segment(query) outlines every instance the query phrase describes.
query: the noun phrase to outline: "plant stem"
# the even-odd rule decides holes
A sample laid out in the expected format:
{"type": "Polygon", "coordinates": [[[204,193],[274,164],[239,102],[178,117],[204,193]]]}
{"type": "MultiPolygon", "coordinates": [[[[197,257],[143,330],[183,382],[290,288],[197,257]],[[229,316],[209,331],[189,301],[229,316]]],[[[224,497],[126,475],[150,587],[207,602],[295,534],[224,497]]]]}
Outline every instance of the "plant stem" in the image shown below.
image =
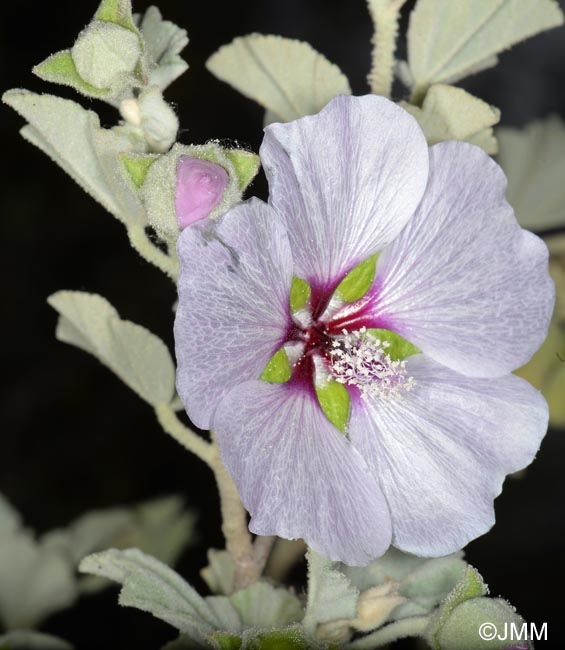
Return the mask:
{"type": "Polygon", "coordinates": [[[260,576],[264,570],[276,540],[276,536],[256,536],[253,546],[255,558],[255,563],[260,576]]]}
{"type": "Polygon", "coordinates": [[[157,418],[163,429],[184,447],[206,463],[214,473],[219,491],[222,520],[222,529],[226,542],[226,549],[230,554],[236,567],[233,590],[237,591],[257,581],[262,574],[275,538],[258,536],[253,544],[247,521],[247,514],[242,504],[236,487],[221,459],[215,435],[211,431],[212,443],[207,442],[181,422],[170,404],[160,404],[155,407],[157,418]]]}
{"type": "Polygon", "coordinates": [[[165,432],[170,435],[186,449],[194,454],[208,465],[213,468],[212,462],[217,453],[215,447],[182,423],[171,406],[167,404],[160,404],[155,407],[155,412],[158,420],[165,432]]]}
{"type": "Polygon", "coordinates": [[[220,497],[222,520],[222,529],[226,542],[226,549],[231,555],[236,567],[234,582],[234,590],[238,591],[253,583],[260,577],[263,567],[258,566],[250,532],[248,528],[247,514],[241,502],[236,486],[221,460],[215,435],[212,431],[212,441],[214,452],[210,465],[215,475],[220,497]]]}
{"type": "Polygon", "coordinates": [[[429,616],[421,616],[402,619],[389,624],[366,636],[358,639],[348,644],[348,650],[371,650],[375,648],[381,647],[402,638],[422,635],[430,622],[429,616]]]}
{"type": "Polygon", "coordinates": [[[273,551],[270,556],[267,566],[267,574],[273,579],[279,582],[283,582],[291,570],[304,556],[307,550],[306,545],[303,540],[287,540],[278,538],[273,551]]]}
{"type": "Polygon", "coordinates": [[[407,0],[367,0],[369,10],[374,24],[375,30],[373,37],[372,67],[368,77],[368,82],[372,93],[387,97],[391,96],[395,58],[394,57],[401,8],[407,0]]]}
{"type": "Polygon", "coordinates": [[[167,275],[174,281],[178,278],[179,272],[179,264],[176,256],[171,256],[163,252],[152,243],[142,225],[136,223],[129,226],[127,230],[129,239],[132,246],[144,259],[154,265],[167,275]]]}

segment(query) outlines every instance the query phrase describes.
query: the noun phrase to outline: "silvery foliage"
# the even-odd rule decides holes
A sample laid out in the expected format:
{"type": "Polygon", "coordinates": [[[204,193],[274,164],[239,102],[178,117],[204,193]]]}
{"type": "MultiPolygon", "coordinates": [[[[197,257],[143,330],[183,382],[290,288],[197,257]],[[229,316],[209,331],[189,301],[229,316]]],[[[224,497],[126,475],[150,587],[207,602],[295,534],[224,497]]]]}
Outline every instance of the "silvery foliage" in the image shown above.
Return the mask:
{"type": "Polygon", "coordinates": [[[562,180],[565,173],[565,162],[563,156],[565,144],[565,126],[562,120],[555,115],[533,122],[524,129],[504,127],[496,129],[499,148],[498,160],[508,178],[508,200],[514,208],[519,222],[524,227],[543,236],[550,251],[550,273],[555,284],[556,294],[555,310],[547,339],[529,363],[517,372],[541,391],[549,404],[551,424],[556,427],[565,428],[565,403],[562,397],[565,391],[565,234],[565,190],[562,180]]]}
{"type": "Polygon", "coordinates": [[[177,497],[168,497],[142,503],[134,507],[117,507],[85,513],[64,528],[49,531],[38,537],[23,525],[21,516],[4,497],[0,495],[0,619],[0,628],[6,632],[0,639],[0,649],[5,642],[11,648],[68,648],[66,643],[32,631],[53,613],[71,606],[80,596],[98,591],[108,586],[107,582],[91,576],[80,576],[76,571],[82,558],[94,551],[112,546],[123,548],[138,547],[152,553],[166,563],[173,564],[193,535],[195,516],[183,509],[183,501],[177,497]]]}
{"type": "MultiPolygon", "coordinates": [[[[421,559],[392,549],[366,569],[347,567],[308,551],[308,588],[304,597],[265,579],[234,593],[235,566],[228,552],[211,550],[203,576],[214,595],[203,597],[170,567],[191,534],[192,521],[175,499],[85,515],[64,530],[54,531],[36,539],[5,500],[0,498],[0,619],[8,632],[0,638],[0,648],[69,648],[67,642],[23,629],[37,625],[52,612],[70,605],[80,594],[96,590],[111,580],[121,584],[120,603],[151,613],[179,630],[179,638],[167,646],[169,650],[200,647],[253,649],[318,647],[377,648],[404,636],[421,636],[433,649],[456,650],[479,647],[476,632],[481,622],[520,622],[517,613],[501,599],[489,599],[483,579],[458,554],[440,559],[421,559]],[[74,571],[79,563],[83,577],[77,578],[74,571]]],[[[43,151],[125,226],[133,248],[174,279],[177,274],[171,216],[159,213],[156,222],[167,236],[164,252],[147,239],[145,229],[150,223],[146,201],[163,190],[170,200],[171,180],[156,170],[174,168],[178,119],[161,94],[188,66],[179,55],[188,42],[186,31],[163,19],[156,6],[134,16],[130,0],[103,0],[93,19],[70,48],[54,54],[33,70],[44,80],[69,86],[86,97],[102,100],[119,109],[123,121],[111,129],[102,128],[97,115],[74,101],[20,90],[9,90],[2,99],[27,120],[21,135],[43,151]],[[160,161],[153,174],[147,174],[155,161],[160,161]]],[[[527,170],[516,169],[517,161],[529,158],[506,152],[534,148],[539,125],[520,135],[493,129],[500,119],[499,110],[454,85],[460,79],[496,64],[501,52],[530,36],[563,23],[563,16],[555,0],[465,0],[454,4],[443,0],[418,0],[408,22],[408,61],[394,61],[393,72],[408,88],[412,100],[401,104],[416,117],[431,144],[452,138],[473,142],[494,155],[500,146],[501,162],[510,175],[510,191],[520,192],[520,177],[533,179],[527,170]]],[[[241,36],[209,57],[208,70],[265,108],[265,122],[286,121],[318,112],[336,94],[351,94],[350,83],[338,67],[304,42],[272,35],[241,36]]],[[[59,315],[56,337],[93,355],[152,407],[177,409],[174,362],[165,344],[142,326],[123,319],[103,297],[83,292],[59,291],[48,300],[59,315]]],[[[238,188],[230,200],[237,201],[257,170],[256,158],[247,152],[221,151],[217,143],[207,149],[189,149],[190,154],[224,164],[238,188]]],[[[395,31],[403,0],[367,0],[378,29],[395,31]]],[[[539,229],[561,223],[563,199],[549,200],[544,184],[548,176],[540,171],[537,185],[545,207],[539,229]]]]}

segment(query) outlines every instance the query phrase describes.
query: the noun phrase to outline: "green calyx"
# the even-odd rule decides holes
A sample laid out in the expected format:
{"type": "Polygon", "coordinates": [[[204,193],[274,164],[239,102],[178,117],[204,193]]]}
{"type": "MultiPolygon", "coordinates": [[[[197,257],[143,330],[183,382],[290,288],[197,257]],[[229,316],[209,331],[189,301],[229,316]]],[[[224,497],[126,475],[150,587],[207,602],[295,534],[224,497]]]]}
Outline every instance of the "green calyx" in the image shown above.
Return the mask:
{"type": "Polygon", "coordinates": [[[285,383],[290,380],[292,373],[292,369],[287,355],[283,347],[273,355],[267,364],[260,378],[262,380],[271,383],[285,383]]]}
{"type": "Polygon", "coordinates": [[[88,97],[101,98],[111,94],[111,90],[97,88],[82,79],[78,72],[74,61],[69,50],[64,50],[52,55],[42,62],[33,68],[33,73],[43,80],[71,87],[88,97]]]}
{"type": "Polygon", "coordinates": [[[381,341],[390,344],[386,348],[386,352],[392,361],[397,361],[402,360],[408,357],[421,352],[421,350],[398,334],[390,330],[377,328],[371,328],[366,331],[375,338],[381,341]]]}
{"type": "Polygon", "coordinates": [[[226,157],[232,164],[237,178],[240,191],[243,192],[250,184],[258,172],[260,165],[260,159],[256,154],[242,149],[226,149],[224,152],[226,157]]]}
{"type": "Polygon", "coordinates": [[[100,21],[114,23],[137,33],[137,29],[133,21],[131,0],[103,0],[100,5],[96,13],[95,18],[100,21]]]}
{"type": "Polygon", "coordinates": [[[144,183],[150,167],[158,158],[158,154],[146,154],[125,153],[118,155],[124,167],[136,188],[140,188],[144,183]]]}
{"type": "Polygon", "coordinates": [[[364,296],[370,288],[375,278],[377,260],[379,255],[375,254],[362,262],[352,269],[338,285],[336,292],[341,299],[347,303],[355,302],[364,296]]]}

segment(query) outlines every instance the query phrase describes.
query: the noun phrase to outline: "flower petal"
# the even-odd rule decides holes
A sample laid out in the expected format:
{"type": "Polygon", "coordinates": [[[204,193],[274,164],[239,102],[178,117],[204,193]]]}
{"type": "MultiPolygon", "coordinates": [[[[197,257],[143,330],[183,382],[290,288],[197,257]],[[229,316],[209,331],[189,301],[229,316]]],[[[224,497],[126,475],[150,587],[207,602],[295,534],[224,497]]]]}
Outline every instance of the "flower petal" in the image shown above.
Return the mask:
{"type": "Polygon", "coordinates": [[[414,217],[395,241],[383,251],[378,261],[373,304],[369,306],[369,316],[408,339],[428,355],[448,367],[471,376],[502,376],[526,363],[546,337],[553,307],[554,289],[548,271],[548,255],[546,246],[538,237],[520,228],[504,196],[506,180],[500,167],[479,148],[462,142],[445,142],[430,148],[430,178],[425,195],[414,217]]]}
{"type": "Polygon", "coordinates": [[[407,360],[407,371],[416,380],[413,390],[405,395],[405,399],[382,404],[371,400],[354,402],[349,429],[351,441],[365,459],[377,477],[388,501],[393,523],[393,544],[404,551],[422,556],[441,556],[454,552],[490,529],[494,522],[493,500],[500,493],[505,475],[523,468],[532,461],[547,428],[548,414],[547,405],[540,393],[523,380],[513,375],[492,379],[469,378],[440,365],[424,355],[417,355],[407,360]]]}
{"type": "Polygon", "coordinates": [[[339,560],[351,565],[365,565],[384,553],[389,546],[391,537],[390,518],[385,500],[376,480],[369,472],[364,460],[348,441],[324,416],[313,394],[292,384],[277,385],[259,381],[249,381],[235,388],[221,403],[214,418],[222,459],[236,484],[243,502],[251,515],[250,530],[261,535],[277,535],[288,539],[303,538],[315,550],[333,560],[339,560]]]}
{"type": "Polygon", "coordinates": [[[177,362],[177,389],[191,419],[198,427],[209,429],[213,413],[222,397],[238,382],[259,378],[269,360],[282,343],[290,323],[289,296],[292,279],[292,257],[284,227],[265,203],[254,198],[228,212],[216,228],[192,226],[184,230],[179,239],[178,250],[181,263],[181,272],[178,285],[179,301],[174,327],[177,362]]]}
{"type": "Polygon", "coordinates": [[[370,95],[363,97],[337,96],[318,115],[306,117],[286,124],[274,124],[266,128],[260,155],[269,181],[270,203],[285,221],[293,252],[297,275],[322,288],[336,285],[348,271],[392,241],[412,215],[424,192],[428,171],[428,148],[421,130],[414,119],[405,111],[383,97],[370,95]]]}

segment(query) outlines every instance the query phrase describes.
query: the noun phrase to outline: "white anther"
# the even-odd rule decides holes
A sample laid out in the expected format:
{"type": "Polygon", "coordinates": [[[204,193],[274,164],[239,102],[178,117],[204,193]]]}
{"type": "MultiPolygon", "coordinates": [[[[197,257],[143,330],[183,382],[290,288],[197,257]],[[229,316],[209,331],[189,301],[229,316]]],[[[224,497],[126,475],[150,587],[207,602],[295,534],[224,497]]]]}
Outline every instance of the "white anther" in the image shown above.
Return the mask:
{"type": "Polygon", "coordinates": [[[329,352],[331,360],[330,369],[336,381],[352,386],[356,386],[360,390],[362,399],[370,397],[388,400],[400,397],[403,393],[411,390],[414,385],[414,378],[407,376],[406,361],[402,360],[392,360],[387,350],[390,346],[390,342],[378,339],[364,328],[350,334],[345,329],[342,336],[332,342],[332,347],[329,352]]]}

